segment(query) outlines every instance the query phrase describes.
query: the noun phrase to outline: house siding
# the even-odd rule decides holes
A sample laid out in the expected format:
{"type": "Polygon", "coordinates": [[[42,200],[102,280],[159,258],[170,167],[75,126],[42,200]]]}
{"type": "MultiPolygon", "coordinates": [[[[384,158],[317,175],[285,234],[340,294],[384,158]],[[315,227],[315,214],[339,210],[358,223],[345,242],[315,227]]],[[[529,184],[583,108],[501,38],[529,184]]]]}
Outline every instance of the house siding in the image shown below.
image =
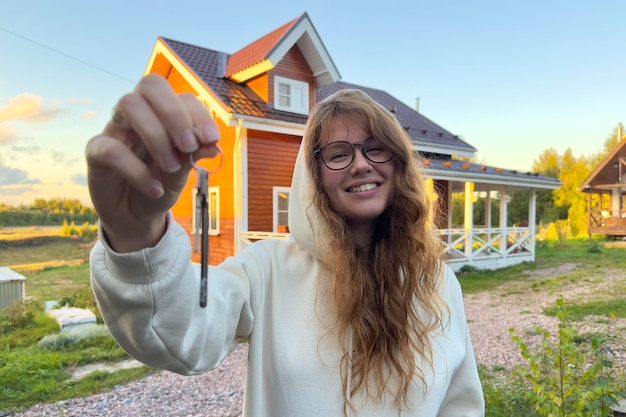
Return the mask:
{"type": "MultiPolygon", "coordinates": [[[[247,83],[247,86],[257,94],[260,98],[266,102],[268,102],[269,98],[269,92],[268,88],[269,83],[268,78],[269,78],[267,72],[261,75],[254,78],[247,83]]],[[[273,83],[272,86],[273,89],[273,83]]]]}
{"type": "MultiPolygon", "coordinates": [[[[235,213],[234,206],[233,151],[235,140],[235,129],[227,126],[220,119],[215,119],[220,133],[219,145],[223,152],[223,162],[217,171],[209,175],[209,186],[218,186],[220,194],[220,235],[209,237],[209,264],[216,265],[228,257],[234,255],[234,217],[235,213]]],[[[178,223],[186,230],[189,235],[192,249],[194,240],[192,220],[195,207],[193,207],[193,191],[197,184],[197,177],[196,172],[192,170],[176,204],[172,208],[172,212],[178,223]]],[[[201,166],[210,172],[216,169],[220,156],[210,160],[205,159],[198,161],[197,165],[201,166]]],[[[200,250],[197,254],[192,252],[192,261],[200,263],[200,250]]]]}
{"type": "Polygon", "coordinates": [[[273,227],[273,199],[272,187],[277,186],[290,187],[295,161],[302,137],[275,134],[267,132],[255,131],[248,131],[248,230],[253,231],[264,231],[271,232],[273,227]]]}
{"type": "Polygon", "coordinates": [[[278,76],[308,83],[309,87],[309,108],[312,108],[315,103],[315,89],[316,87],[315,78],[302,53],[296,44],[294,45],[273,70],[269,70],[268,85],[268,103],[273,106],[274,100],[274,77],[278,76]]]}

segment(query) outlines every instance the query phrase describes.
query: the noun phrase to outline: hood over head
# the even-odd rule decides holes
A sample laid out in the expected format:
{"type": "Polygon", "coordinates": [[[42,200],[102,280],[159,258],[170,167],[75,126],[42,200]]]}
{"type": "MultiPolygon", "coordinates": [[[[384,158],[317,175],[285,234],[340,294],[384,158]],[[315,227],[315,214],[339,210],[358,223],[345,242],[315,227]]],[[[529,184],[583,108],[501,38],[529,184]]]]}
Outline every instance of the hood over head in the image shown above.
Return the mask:
{"type": "Polygon", "coordinates": [[[313,203],[313,199],[316,189],[310,170],[307,166],[305,138],[303,138],[295,163],[289,200],[289,215],[288,219],[289,229],[292,238],[301,246],[312,253],[317,257],[320,257],[319,249],[328,233],[326,233],[326,223],[316,207],[313,203]]]}

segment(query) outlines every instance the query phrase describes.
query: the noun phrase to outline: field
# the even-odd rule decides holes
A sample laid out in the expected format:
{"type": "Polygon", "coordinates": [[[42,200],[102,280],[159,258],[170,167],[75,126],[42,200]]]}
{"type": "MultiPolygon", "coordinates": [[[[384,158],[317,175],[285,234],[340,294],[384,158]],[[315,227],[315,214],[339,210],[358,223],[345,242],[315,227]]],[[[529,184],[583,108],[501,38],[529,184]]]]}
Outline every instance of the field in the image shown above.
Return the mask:
{"type": "Polygon", "coordinates": [[[110,374],[106,372],[97,372],[79,381],[71,381],[72,371],[83,365],[98,363],[112,364],[130,358],[111,337],[102,324],[92,332],[71,339],[58,337],[58,324],[43,312],[43,302],[53,300],[71,301],[77,307],[88,307],[99,317],[91,291],[89,281],[88,254],[95,241],[75,236],[61,236],[58,228],[40,228],[0,229],[0,266],[8,266],[26,277],[26,290],[27,302],[20,308],[16,305],[6,308],[0,316],[0,410],[0,416],[13,411],[20,410],[41,402],[52,402],[110,389],[116,385],[139,378],[154,371],[147,367],[123,370],[110,374]],[[46,336],[53,337],[52,342],[42,347],[40,343],[46,336]]]}
{"type": "Polygon", "coordinates": [[[60,227],[16,228],[0,230],[0,266],[7,266],[26,277],[26,295],[31,299],[42,302],[69,296],[89,285],[88,258],[93,242],[85,242],[80,237],[74,236],[68,237],[60,235],[60,227]]]}

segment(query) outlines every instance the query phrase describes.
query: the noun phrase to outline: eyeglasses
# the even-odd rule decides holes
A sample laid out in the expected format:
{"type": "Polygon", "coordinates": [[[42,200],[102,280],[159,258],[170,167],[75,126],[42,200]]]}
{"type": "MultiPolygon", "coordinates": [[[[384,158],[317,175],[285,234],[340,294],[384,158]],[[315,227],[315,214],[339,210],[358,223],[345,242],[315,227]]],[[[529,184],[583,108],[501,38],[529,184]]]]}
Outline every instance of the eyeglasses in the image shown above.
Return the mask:
{"type": "Polygon", "coordinates": [[[356,145],[360,146],[363,156],[369,161],[373,163],[380,164],[390,161],[393,157],[392,151],[378,143],[374,137],[371,136],[360,142],[353,143],[346,141],[334,141],[314,150],[314,154],[315,158],[321,157],[324,164],[329,170],[341,170],[346,168],[351,164],[354,159],[356,145]]]}

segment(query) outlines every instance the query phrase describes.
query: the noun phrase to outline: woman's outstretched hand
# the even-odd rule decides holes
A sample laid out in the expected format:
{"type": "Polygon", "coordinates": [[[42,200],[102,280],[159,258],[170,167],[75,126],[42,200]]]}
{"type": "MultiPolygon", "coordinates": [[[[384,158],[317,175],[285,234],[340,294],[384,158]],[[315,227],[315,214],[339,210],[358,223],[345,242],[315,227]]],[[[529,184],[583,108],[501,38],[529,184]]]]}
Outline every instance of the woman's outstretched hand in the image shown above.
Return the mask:
{"type": "Polygon", "coordinates": [[[134,251],[157,244],[165,229],[167,211],[173,206],[186,182],[191,167],[190,154],[194,160],[216,156],[219,151],[217,144],[219,133],[209,113],[192,94],[177,95],[162,76],[151,74],[141,80],[133,92],[122,97],[113,111],[113,116],[101,134],[91,139],[86,146],[86,156],[88,168],[88,182],[91,198],[109,243],[118,252],[134,251]]]}

